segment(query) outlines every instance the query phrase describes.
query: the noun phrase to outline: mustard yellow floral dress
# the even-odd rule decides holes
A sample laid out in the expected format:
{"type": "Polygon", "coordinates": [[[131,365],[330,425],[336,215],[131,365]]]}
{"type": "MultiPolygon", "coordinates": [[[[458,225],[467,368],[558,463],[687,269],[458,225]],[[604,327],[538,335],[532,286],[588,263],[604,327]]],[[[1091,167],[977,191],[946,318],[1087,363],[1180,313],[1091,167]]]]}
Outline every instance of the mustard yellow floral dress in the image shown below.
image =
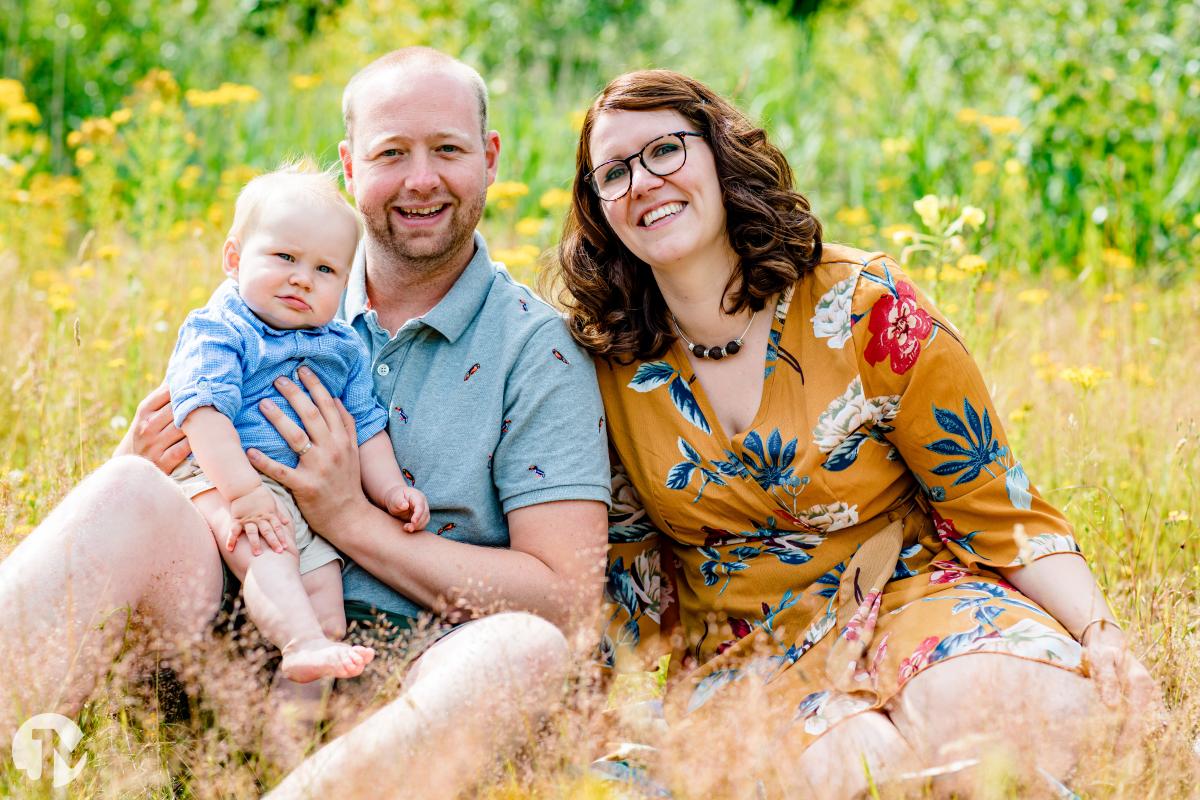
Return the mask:
{"type": "Polygon", "coordinates": [[[773,707],[786,712],[794,733],[811,739],[850,714],[882,706],[914,675],[942,661],[972,652],[1004,653],[1077,671],[1081,648],[1054,619],[989,568],[1017,566],[1053,553],[1080,553],[1065,518],[1040,497],[1010,449],[984,383],[959,334],[892,259],[828,244],[821,264],[780,298],[770,334],[761,404],[749,430],[732,437],[722,430],[679,342],[661,359],[596,365],[617,464],[606,593],[611,620],[601,647],[602,662],[617,669],[646,669],[661,652],[673,651],[667,706],[690,714],[745,680],[765,683],[773,707]]]}

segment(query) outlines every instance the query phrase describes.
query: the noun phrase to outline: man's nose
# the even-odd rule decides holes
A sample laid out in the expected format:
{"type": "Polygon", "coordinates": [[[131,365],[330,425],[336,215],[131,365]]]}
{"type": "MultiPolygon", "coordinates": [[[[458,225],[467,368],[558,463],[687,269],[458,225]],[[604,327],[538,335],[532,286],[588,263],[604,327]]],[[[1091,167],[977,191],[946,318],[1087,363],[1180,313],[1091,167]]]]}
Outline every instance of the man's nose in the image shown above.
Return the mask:
{"type": "Polygon", "coordinates": [[[430,193],[436,189],[440,182],[440,177],[431,159],[427,155],[419,154],[411,159],[408,173],[405,178],[405,186],[411,191],[424,194],[430,193]]]}

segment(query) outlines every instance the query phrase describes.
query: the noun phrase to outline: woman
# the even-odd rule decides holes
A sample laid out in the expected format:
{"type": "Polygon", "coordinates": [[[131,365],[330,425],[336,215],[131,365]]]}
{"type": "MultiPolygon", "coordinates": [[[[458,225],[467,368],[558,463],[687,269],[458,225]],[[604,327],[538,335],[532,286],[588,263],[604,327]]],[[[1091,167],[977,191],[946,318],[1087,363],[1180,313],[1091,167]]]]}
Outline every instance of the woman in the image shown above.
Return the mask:
{"type": "Polygon", "coordinates": [[[677,594],[676,658],[687,678],[672,684],[671,705],[693,713],[737,687],[760,686],[788,722],[787,740],[805,748],[795,772],[828,794],[864,788],[861,753],[867,754],[875,779],[1023,743],[1036,745],[1041,767],[1066,775],[1096,694],[1111,704],[1121,697],[1143,712],[1158,696],[1151,677],[1131,653],[1061,514],[1041,498],[1010,450],[982,378],[955,329],[887,256],[822,243],[821,229],[783,156],[746,117],[702,84],[678,73],[655,70],[621,75],[607,86],[586,113],[578,149],[573,204],[559,252],[571,329],[596,359],[612,446],[627,476],[625,521],[612,530],[608,589],[615,606],[604,655],[612,664],[653,645],[667,599],[657,596],[659,558],[677,594]],[[1007,711],[1017,725],[997,725],[1007,711]]]}

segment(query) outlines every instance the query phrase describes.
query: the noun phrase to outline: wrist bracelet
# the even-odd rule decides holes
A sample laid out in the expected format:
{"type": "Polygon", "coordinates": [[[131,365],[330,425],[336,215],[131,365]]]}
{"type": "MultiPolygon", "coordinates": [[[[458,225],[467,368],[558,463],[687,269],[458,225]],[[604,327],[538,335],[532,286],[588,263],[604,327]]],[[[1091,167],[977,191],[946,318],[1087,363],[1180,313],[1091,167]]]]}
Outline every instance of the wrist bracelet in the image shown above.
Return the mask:
{"type": "Polygon", "coordinates": [[[1106,626],[1111,626],[1122,632],[1123,628],[1113,620],[1105,617],[1098,617],[1089,621],[1080,632],[1077,639],[1081,644],[1083,643],[1088,631],[1095,625],[1106,626]]]}

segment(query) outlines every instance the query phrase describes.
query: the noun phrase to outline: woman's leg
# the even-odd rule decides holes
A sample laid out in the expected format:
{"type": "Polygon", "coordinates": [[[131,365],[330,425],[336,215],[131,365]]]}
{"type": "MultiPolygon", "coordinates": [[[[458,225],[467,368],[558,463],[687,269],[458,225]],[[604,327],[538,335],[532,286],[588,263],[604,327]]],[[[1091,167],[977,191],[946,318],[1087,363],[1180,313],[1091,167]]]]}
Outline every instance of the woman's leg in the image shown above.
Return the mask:
{"type": "Polygon", "coordinates": [[[862,796],[872,783],[878,785],[886,783],[900,774],[921,769],[921,763],[910,745],[886,716],[878,712],[864,712],[850,717],[838,723],[804,750],[798,760],[779,769],[785,783],[797,778],[792,784],[784,787],[786,796],[808,796],[824,798],[848,798],[862,796]]]}
{"type": "Polygon", "coordinates": [[[466,624],[431,647],[414,665],[402,695],[302,763],[270,793],[274,799],[337,796],[343,800],[394,793],[402,786],[406,797],[453,797],[492,764],[496,755],[529,733],[563,690],[568,661],[568,647],[564,637],[553,624],[527,613],[503,613],[466,624]]]}
{"type": "MultiPolygon", "coordinates": [[[[963,759],[999,757],[1043,769],[1059,780],[1066,780],[1080,757],[1088,731],[1096,731],[1097,698],[1090,681],[1077,674],[1046,664],[995,653],[976,653],[959,656],[923,671],[910,680],[892,702],[888,713],[895,725],[927,764],[936,765],[963,759]]],[[[958,784],[975,776],[966,773],[940,781],[939,789],[972,789],[958,784]]]]}
{"type": "Polygon", "coordinates": [[[83,481],[0,565],[0,675],[6,676],[0,696],[0,741],[7,741],[15,727],[34,713],[56,711],[73,715],[111,664],[120,647],[131,610],[165,641],[191,641],[206,634],[220,603],[223,577],[219,553],[206,524],[173,483],[147,460],[128,456],[113,459],[83,481]]]}

